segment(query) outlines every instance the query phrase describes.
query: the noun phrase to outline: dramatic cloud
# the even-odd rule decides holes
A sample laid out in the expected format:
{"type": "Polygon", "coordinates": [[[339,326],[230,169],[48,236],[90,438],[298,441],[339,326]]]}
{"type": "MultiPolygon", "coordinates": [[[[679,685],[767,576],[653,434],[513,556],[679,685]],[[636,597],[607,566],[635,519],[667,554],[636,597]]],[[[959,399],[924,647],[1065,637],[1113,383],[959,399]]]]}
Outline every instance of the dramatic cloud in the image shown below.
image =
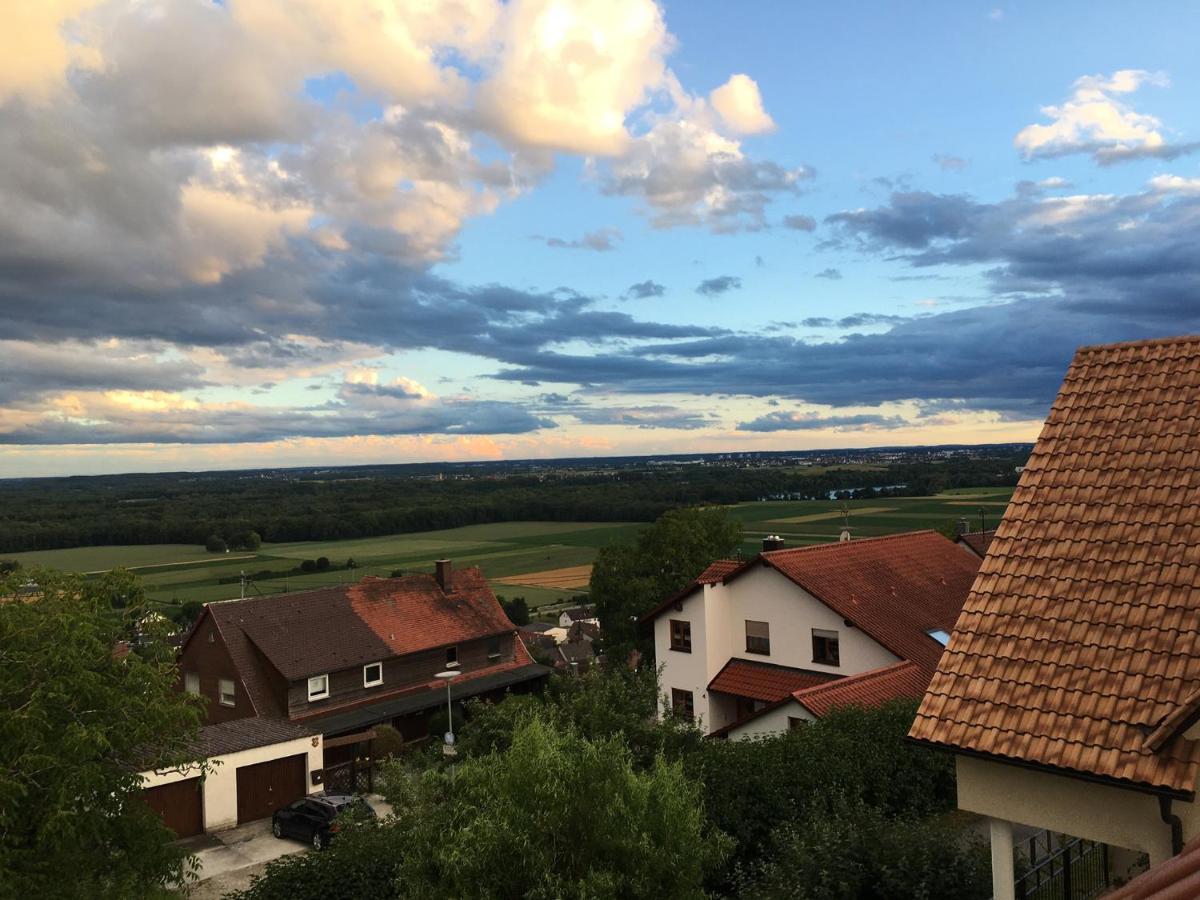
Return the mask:
{"type": "Polygon", "coordinates": [[[696,288],[696,293],[705,296],[717,296],[742,287],[741,279],[735,276],[723,275],[702,281],[696,288]]]}
{"type": "Polygon", "coordinates": [[[823,416],[815,413],[780,412],[769,413],[750,421],[737,424],[738,431],[755,432],[803,431],[829,429],[834,430],[857,430],[892,429],[911,426],[909,421],[899,416],[886,416],[874,414],[840,415],[823,416]]]}
{"type": "Polygon", "coordinates": [[[1048,124],[1032,124],[1020,130],[1013,143],[1026,159],[1049,158],[1079,153],[1089,153],[1102,165],[1141,158],[1173,159],[1200,149],[1200,142],[1170,145],[1163,136],[1161,122],[1153,116],[1139,113],[1120,98],[1136,91],[1144,84],[1166,87],[1169,83],[1166,74],[1127,69],[1114,72],[1111,76],[1092,75],[1079,78],[1070,97],[1062,105],[1042,107],[1042,112],[1052,121],[1048,124]]]}
{"type": "Polygon", "coordinates": [[[614,250],[617,243],[623,238],[619,229],[609,228],[586,233],[582,238],[567,240],[555,237],[545,238],[535,235],[535,239],[542,240],[548,247],[564,249],[582,249],[603,252],[614,250]]]}
{"type": "Polygon", "coordinates": [[[733,132],[741,134],[758,134],[775,130],[775,123],[764,108],[758,84],[747,75],[739,73],[731,76],[727,82],[710,93],[709,101],[724,122],[733,132]]]}
{"type": "Polygon", "coordinates": [[[624,296],[629,299],[645,299],[663,296],[666,290],[665,286],[651,280],[647,280],[631,285],[627,290],[624,296]]]}

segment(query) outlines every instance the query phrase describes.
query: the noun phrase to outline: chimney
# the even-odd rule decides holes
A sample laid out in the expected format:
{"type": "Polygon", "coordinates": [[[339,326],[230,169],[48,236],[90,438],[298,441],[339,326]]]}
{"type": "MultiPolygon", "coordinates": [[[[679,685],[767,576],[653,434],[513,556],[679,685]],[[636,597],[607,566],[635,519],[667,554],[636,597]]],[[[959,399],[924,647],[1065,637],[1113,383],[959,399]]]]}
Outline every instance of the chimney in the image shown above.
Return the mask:
{"type": "Polygon", "coordinates": [[[441,559],[436,561],[436,579],[442,590],[449,593],[452,589],[452,563],[450,559],[441,559]]]}
{"type": "Polygon", "coordinates": [[[957,522],[956,529],[957,527],[957,534],[961,536],[969,531],[969,521],[965,518],[960,518],[957,522]]]}
{"type": "Polygon", "coordinates": [[[762,551],[767,552],[785,549],[785,540],[780,535],[767,535],[762,542],[762,551]]]}

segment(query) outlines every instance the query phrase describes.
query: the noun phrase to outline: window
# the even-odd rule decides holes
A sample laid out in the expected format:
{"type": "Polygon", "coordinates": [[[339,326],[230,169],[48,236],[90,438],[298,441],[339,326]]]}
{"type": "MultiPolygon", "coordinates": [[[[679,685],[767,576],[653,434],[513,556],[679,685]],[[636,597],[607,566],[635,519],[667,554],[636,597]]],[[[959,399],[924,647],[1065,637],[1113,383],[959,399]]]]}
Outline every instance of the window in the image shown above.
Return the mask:
{"type": "Polygon", "coordinates": [[[219,679],[219,703],[224,706],[234,706],[236,701],[235,688],[235,684],[233,680],[227,679],[219,679]]]}
{"type": "Polygon", "coordinates": [[[457,647],[449,647],[446,651],[446,663],[447,667],[453,667],[458,665],[457,647]]]}
{"type": "Polygon", "coordinates": [[[329,697],[329,681],[327,673],[322,675],[315,676],[308,678],[308,700],[310,701],[329,697]]]}
{"type": "Polygon", "coordinates": [[[690,720],[694,719],[694,707],[693,692],[679,689],[672,689],[672,713],[676,716],[690,720]]]}
{"type": "Polygon", "coordinates": [[[363,666],[363,679],[364,687],[376,686],[383,683],[382,662],[373,663],[363,666]]]}
{"type": "Polygon", "coordinates": [[[670,649],[685,652],[691,652],[691,635],[690,622],[679,620],[670,620],[669,624],[670,628],[670,649]]]}
{"type": "Polygon", "coordinates": [[[749,620],[745,620],[746,636],[746,651],[752,653],[770,655],[769,623],[749,620]]]}
{"type": "Polygon", "coordinates": [[[836,666],[839,665],[839,646],[838,633],[834,631],[828,631],[817,629],[812,629],[813,657],[813,662],[836,666]]]}
{"type": "Polygon", "coordinates": [[[941,629],[934,629],[926,632],[931,638],[939,643],[943,647],[947,646],[950,637],[949,633],[941,629]]]}
{"type": "Polygon", "coordinates": [[[195,694],[200,694],[199,674],[195,672],[187,672],[184,676],[184,685],[186,693],[195,694]]]}
{"type": "Polygon", "coordinates": [[[499,638],[491,638],[487,644],[487,655],[490,660],[495,660],[501,656],[501,643],[499,638]]]}
{"type": "Polygon", "coordinates": [[[796,730],[801,728],[808,724],[806,720],[800,717],[788,716],[788,726],[789,730],[796,730]]]}

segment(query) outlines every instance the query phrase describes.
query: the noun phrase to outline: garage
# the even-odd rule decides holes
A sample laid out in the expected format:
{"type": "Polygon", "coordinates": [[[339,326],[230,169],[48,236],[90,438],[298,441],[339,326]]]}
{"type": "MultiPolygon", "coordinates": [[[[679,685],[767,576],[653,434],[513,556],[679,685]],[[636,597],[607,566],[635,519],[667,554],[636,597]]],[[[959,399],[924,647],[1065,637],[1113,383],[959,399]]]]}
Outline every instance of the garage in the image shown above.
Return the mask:
{"type": "Polygon", "coordinates": [[[299,754],[291,756],[237,768],[236,773],[237,805],[237,824],[269,817],[275,810],[307,795],[307,754],[299,754]]]}
{"type": "Polygon", "coordinates": [[[180,838],[189,837],[203,832],[203,791],[201,779],[197,777],[182,780],[148,789],[143,792],[143,799],[162,819],[165,825],[173,831],[180,838]]]}

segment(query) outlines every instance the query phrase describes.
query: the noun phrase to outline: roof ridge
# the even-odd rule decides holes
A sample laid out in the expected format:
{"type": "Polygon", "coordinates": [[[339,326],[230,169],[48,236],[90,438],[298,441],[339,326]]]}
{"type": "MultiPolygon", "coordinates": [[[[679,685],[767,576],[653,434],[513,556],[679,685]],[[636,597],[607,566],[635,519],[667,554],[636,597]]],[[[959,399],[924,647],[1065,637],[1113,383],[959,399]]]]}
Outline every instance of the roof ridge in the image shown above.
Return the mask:
{"type": "Polygon", "coordinates": [[[1156,346],[1179,345],[1193,343],[1200,344],[1200,335],[1184,335],[1180,336],[1153,338],[1100,344],[1084,345],[1077,348],[1076,354],[1099,352],[1104,352],[1121,349],[1156,346]]]}
{"type": "Polygon", "coordinates": [[[796,554],[807,551],[827,550],[849,544],[856,546],[871,543],[876,543],[911,538],[919,535],[934,534],[941,534],[933,529],[920,529],[918,530],[841,541],[835,540],[822,543],[769,551],[760,551],[760,556],[771,558],[784,554],[796,554]]]}
{"type": "Polygon", "coordinates": [[[798,699],[802,695],[806,695],[812,692],[822,691],[836,687],[840,688],[870,680],[873,678],[880,677],[910,666],[920,669],[920,664],[915,661],[907,659],[901,659],[896,662],[828,682],[828,683],[798,690],[792,693],[792,697],[798,699]]]}

